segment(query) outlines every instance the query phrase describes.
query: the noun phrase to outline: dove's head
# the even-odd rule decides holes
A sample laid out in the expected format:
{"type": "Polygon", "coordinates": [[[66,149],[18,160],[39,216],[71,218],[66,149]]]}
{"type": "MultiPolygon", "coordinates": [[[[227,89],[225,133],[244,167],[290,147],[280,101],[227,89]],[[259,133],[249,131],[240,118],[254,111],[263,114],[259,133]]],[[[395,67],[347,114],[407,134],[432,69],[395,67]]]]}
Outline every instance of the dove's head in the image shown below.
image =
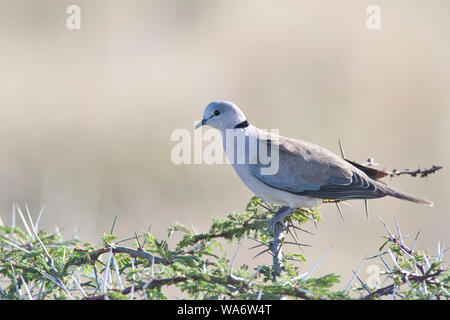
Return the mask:
{"type": "Polygon", "coordinates": [[[223,131],[227,129],[232,129],[236,127],[244,127],[248,126],[244,113],[234,104],[230,102],[224,101],[215,101],[208,104],[205,109],[203,115],[202,121],[194,127],[197,128],[204,125],[208,125],[219,130],[223,131]]]}

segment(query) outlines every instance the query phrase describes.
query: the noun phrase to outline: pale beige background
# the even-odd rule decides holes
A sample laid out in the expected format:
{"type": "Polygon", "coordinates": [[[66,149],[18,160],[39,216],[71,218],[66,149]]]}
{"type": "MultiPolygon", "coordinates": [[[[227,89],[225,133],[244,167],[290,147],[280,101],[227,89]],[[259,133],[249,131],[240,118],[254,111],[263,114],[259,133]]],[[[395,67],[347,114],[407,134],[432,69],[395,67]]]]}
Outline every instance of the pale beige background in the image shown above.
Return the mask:
{"type": "MultiPolygon", "coordinates": [[[[318,226],[319,237],[303,236],[301,240],[314,246],[303,251],[309,261],[301,265],[306,270],[332,245],[332,250],[314,274],[338,273],[347,281],[363,256],[376,253],[384,231],[377,217],[381,217],[392,226],[396,214],[405,233],[423,232],[418,247],[435,249],[438,239],[448,241],[450,218],[447,201],[449,196],[450,80],[450,3],[446,1],[205,1],[58,1],[1,0],[0,8],[0,213],[4,223],[10,223],[11,202],[28,203],[34,214],[45,204],[42,226],[52,230],[57,224],[68,237],[76,226],[82,239],[98,241],[118,214],[117,234],[122,237],[145,230],[151,225],[156,237],[166,237],[166,228],[175,220],[197,226],[200,231],[206,231],[210,217],[222,217],[233,211],[242,211],[252,194],[242,185],[230,166],[185,165],[177,167],[170,162],[171,132],[178,127],[192,129],[193,122],[200,119],[204,107],[210,100],[225,99],[235,102],[246,112],[249,121],[262,128],[279,128],[281,134],[314,142],[338,153],[337,137],[342,139],[348,157],[360,161],[372,155],[382,167],[395,168],[444,165],[443,171],[426,179],[403,177],[392,181],[392,185],[434,201],[435,208],[426,208],[394,199],[370,200],[370,220],[366,219],[361,201],[351,203],[352,207],[343,207],[346,220],[342,223],[334,206],[322,206],[323,222],[318,226]],[[83,13],[81,31],[66,30],[66,7],[71,4],[79,4],[83,13]],[[366,8],[373,2],[382,8],[382,28],[378,32],[366,29],[366,8]]],[[[247,251],[252,243],[247,241],[239,258],[242,263],[257,252],[247,251]]],[[[268,262],[268,257],[260,257],[250,263],[268,262]]],[[[362,269],[362,278],[369,276],[362,269]]]]}

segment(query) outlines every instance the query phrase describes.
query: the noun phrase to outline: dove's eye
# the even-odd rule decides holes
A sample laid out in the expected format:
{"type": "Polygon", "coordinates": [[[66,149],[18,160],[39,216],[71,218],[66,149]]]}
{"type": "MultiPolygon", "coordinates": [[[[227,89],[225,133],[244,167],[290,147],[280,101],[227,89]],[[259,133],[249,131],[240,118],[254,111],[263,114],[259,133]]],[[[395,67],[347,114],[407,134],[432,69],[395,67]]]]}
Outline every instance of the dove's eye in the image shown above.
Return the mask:
{"type": "Polygon", "coordinates": [[[214,113],[215,116],[219,116],[220,115],[220,111],[216,110],[214,113]]]}

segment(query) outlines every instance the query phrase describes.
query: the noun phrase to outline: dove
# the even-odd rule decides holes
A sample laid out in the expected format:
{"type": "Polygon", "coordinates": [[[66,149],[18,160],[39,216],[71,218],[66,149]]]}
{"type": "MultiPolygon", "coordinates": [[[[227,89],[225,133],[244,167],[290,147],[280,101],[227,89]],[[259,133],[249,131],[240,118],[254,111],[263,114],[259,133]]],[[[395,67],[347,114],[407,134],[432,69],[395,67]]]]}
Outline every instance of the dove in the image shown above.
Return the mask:
{"type": "Polygon", "coordinates": [[[335,200],[340,201],[361,199],[365,200],[380,198],[388,196],[427,206],[433,206],[432,202],[406,193],[387,185],[370,172],[375,170],[344,159],[323,147],[304,141],[278,135],[264,131],[249,123],[244,113],[232,102],[224,101],[213,101],[206,106],[202,119],[194,128],[207,125],[220,131],[222,136],[224,150],[235,171],[241,180],[248,189],[265,202],[281,206],[274,218],[278,222],[298,208],[309,209],[319,206],[324,200],[335,200]],[[268,170],[267,156],[263,162],[261,154],[270,150],[270,158],[277,160],[276,170],[268,170]],[[246,147],[240,147],[243,142],[246,147]],[[235,160],[241,156],[241,161],[235,160]],[[244,154],[239,155],[239,151],[244,154]]]}

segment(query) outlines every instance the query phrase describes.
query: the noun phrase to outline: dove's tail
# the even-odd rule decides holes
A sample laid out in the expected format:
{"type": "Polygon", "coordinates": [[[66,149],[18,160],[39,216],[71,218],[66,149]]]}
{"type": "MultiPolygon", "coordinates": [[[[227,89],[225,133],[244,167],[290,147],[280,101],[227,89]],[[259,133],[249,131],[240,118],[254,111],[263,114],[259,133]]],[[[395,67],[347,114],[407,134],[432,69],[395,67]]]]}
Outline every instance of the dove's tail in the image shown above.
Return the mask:
{"type": "Polygon", "coordinates": [[[409,201],[431,207],[433,206],[433,202],[430,201],[425,199],[413,196],[401,191],[391,187],[378,182],[377,181],[377,186],[386,192],[387,195],[400,199],[409,201]]]}

